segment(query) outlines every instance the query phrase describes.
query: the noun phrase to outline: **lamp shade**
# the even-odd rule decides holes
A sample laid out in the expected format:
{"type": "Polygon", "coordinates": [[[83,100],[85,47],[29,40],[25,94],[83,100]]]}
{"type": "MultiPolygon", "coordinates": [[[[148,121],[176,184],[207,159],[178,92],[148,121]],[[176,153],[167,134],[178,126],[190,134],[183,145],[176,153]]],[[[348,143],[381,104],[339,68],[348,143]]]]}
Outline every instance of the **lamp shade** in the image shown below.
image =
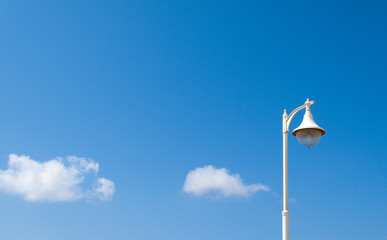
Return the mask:
{"type": "Polygon", "coordinates": [[[300,126],[294,130],[293,131],[292,133],[302,145],[304,145],[308,147],[310,147],[318,143],[321,138],[321,136],[325,134],[325,130],[317,125],[314,120],[310,110],[310,108],[307,108],[302,122],[300,126]]]}

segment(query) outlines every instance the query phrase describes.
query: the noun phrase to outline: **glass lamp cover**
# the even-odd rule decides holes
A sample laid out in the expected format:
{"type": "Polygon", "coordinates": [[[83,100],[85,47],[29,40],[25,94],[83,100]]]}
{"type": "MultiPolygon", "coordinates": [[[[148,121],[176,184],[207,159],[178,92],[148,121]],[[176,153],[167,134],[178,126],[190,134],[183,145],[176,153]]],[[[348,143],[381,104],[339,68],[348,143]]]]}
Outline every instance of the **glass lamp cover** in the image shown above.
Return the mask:
{"type": "Polygon", "coordinates": [[[296,137],[299,142],[300,143],[305,146],[310,147],[318,143],[321,138],[322,134],[322,131],[318,129],[301,129],[296,132],[296,137]]]}

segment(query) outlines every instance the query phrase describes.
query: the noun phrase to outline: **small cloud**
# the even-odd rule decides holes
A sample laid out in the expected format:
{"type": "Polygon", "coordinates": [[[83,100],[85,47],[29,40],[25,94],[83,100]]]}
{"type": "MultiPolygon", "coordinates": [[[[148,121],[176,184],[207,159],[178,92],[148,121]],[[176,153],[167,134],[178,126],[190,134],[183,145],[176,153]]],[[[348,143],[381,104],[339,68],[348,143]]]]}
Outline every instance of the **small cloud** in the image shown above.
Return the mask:
{"type": "Polygon", "coordinates": [[[111,200],[115,191],[115,187],[114,183],[110,180],[103,178],[99,178],[97,184],[98,185],[94,188],[94,192],[95,192],[97,197],[102,200],[111,200]]]}
{"type": "Polygon", "coordinates": [[[270,191],[270,188],[267,186],[259,183],[257,184],[245,185],[241,179],[239,174],[230,174],[228,169],[222,168],[218,169],[210,165],[201,168],[197,168],[191,171],[187,174],[185,182],[183,187],[183,191],[189,194],[200,196],[207,194],[212,193],[225,197],[236,196],[249,197],[254,193],[260,191],[270,191]]]}
{"type": "Polygon", "coordinates": [[[28,156],[23,155],[19,156],[15,154],[9,154],[8,169],[4,170],[0,170],[0,191],[23,196],[26,201],[40,202],[45,201],[51,202],[74,201],[86,198],[96,197],[102,200],[111,200],[115,190],[113,182],[104,178],[98,178],[96,187],[90,191],[82,189],[82,184],[89,173],[94,173],[94,178],[99,170],[99,165],[91,159],[81,158],[74,156],[70,156],[65,159],[57,158],[44,162],[39,162],[32,159],[28,156]]]}

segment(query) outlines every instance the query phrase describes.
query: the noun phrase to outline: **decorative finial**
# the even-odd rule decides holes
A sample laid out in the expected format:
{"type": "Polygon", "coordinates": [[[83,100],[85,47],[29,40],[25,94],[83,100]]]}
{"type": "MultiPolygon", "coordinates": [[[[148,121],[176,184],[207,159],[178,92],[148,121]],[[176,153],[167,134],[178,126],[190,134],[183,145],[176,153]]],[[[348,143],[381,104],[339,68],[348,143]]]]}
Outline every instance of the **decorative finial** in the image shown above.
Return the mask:
{"type": "Polygon", "coordinates": [[[307,101],[305,103],[306,107],[306,111],[310,111],[310,106],[315,102],[313,101],[309,101],[309,98],[307,98],[307,101]]]}
{"type": "Polygon", "coordinates": [[[284,109],[284,111],[283,118],[287,118],[288,116],[286,112],[286,109],[284,109]]]}

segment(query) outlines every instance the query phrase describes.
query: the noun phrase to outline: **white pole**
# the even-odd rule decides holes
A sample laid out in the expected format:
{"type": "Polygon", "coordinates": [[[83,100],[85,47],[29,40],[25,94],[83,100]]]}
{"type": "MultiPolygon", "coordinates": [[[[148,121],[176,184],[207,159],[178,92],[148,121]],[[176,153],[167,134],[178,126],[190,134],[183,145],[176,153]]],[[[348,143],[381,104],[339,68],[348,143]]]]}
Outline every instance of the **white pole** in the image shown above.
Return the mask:
{"type": "Polygon", "coordinates": [[[289,220],[288,201],[288,136],[287,121],[286,123],[287,118],[286,109],[283,116],[283,201],[282,222],[282,240],[289,240],[289,220]]]}

